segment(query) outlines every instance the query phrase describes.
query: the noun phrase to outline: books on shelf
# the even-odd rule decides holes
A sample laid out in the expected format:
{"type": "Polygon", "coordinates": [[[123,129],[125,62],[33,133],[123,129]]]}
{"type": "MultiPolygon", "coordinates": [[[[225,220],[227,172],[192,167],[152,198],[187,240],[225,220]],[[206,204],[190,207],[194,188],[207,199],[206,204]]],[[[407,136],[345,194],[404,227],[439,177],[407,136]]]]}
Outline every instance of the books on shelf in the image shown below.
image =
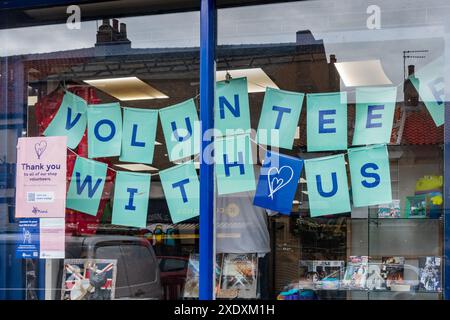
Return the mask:
{"type": "Polygon", "coordinates": [[[425,194],[421,194],[423,195],[419,195],[406,197],[405,212],[406,217],[409,218],[425,218],[429,216],[429,205],[430,201],[429,197],[425,194]]]}
{"type": "Polygon", "coordinates": [[[402,284],[404,279],[404,264],[405,260],[404,257],[394,256],[389,257],[382,257],[381,271],[381,275],[385,281],[384,286],[390,289],[392,285],[402,284]]]}
{"type": "Polygon", "coordinates": [[[424,291],[428,291],[441,292],[441,258],[433,256],[423,257],[419,258],[419,290],[424,291]]]}
{"type": "Polygon", "coordinates": [[[228,253],[223,255],[223,261],[220,279],[218,297],[223,298],[240,298],[249,299],[257,297],[257,285],[258,263],[258,258],[256,253],[236,254],[228,253]]]}
{"type": "Polygon", "coordinates": [[[345,265],[344,261],[338,260],[302,260],[299,262],[300,274],[300,279],[303,288],[309,284],[315,289],[330,290],[335,290],[340,288],[340,283],[342,279],[343,271],[345,265]]]}
{"type": "Polygon", "coordinates": [[[316,283],[316,289],[332,290],[339,289],[343,271],[344,265],[344,261],[334,260],[318,260],[313,262],[313,267],[318,276],[316,283]]]}
{"type": "MultiPolygon", "coordinates": [[[[188,264],[187,270],[183,292],[183,298],[198,298],[199,296],[199,254],[190,254],[188,264]]],[[[221,273],[223,254],[216,254],[216,266],[215,270],[216,282],[216,293],[218,292],[219,284],[221,273]]]]}
{"type": "Polygon", "coordinates": [[[368,273],[366,283],[366,288],[369,290],[382,290],[386,287],[384,287],[385,282],[383,277],[381,275],[381,269],[380,264],[370,263],[369,264],[368,269],[368,273]]]}
{"type": "Polygon", "coordinates": [[[114,300],[115,295],[117,272],[117,259],[65,259],[64,261],[62,281],[61,300],[114,300]]]}
{"type": "Polygon", "coordinates": [[[344,278],[342,282],[343,288],[350,289],[364,289],[366,283],[368,272],[368,256],[350,256],[347,263],[347,267],[345,271],[344,278]]]}
{"type": "Polygon", "coordinates": [[[187,271],[185,281],[183,295],[184,298],[198,298],[199,294],[198,289],[199,291],[198,283],[199,285],[199,258],[198,254],[190,254],[189,258],[187,271]]]}
{"type": "Polygon", "coordinates": [[[377,261],[372,261],[369,256],[350,256],[347,261],[347,266],[343,261],[335,260],[303,260],[299,261],[299,277],[298,288],[302,289],[325,290],[364,290],[375,291],[379,290],[383,291],[387,290],[392,291],[409,291],[414,290],[430,292],[442,292],[442,258],[437,256],[431,256],[412,258],[411,265],[405,265],[405,257],[395,256],[386,256],[377,261]],[[407,271],[405,279],[405,270],[409,270],[407,271]]]}
{"type": "Polygon", "coordinates": [[[378,208],[378,218],[401,218],[400,200],[393,200],[391,203],[379,205],[378,208]]]}

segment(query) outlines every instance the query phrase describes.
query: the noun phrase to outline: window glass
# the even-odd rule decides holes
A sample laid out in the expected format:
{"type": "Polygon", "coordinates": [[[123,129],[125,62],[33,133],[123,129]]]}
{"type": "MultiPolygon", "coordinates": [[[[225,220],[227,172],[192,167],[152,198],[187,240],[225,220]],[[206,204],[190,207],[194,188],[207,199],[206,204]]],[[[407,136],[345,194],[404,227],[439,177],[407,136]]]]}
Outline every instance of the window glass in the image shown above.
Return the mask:
{"type": "MultiPolygon", "coordinates": [[[[0,299],[126,299],[182,299],[189,255],[198,254],[198,210],[184,218],[177,208],[169,208],[160,173],[188,161],[193,162],[190,173],[192,177],[198,176],[198,161],[193,153],[179,159],[172,155],[171,139],[162,124],[169,128],[174,116],[159,110],[176,105],[183,110],[183,106],[196,116],[199,106],[199,15],[198,11],[151,15],[141,15],[155,10],[154,4],[126,10],[140,15],[126,17],[120,9],[126,1],[118,1],[108,9],[110,19],[103,19],[97,12],[105,13],[103,3],[81,5],[82,20],[78,25],[60,12],[59,8],[29,9],[25,15],[1,24],[0,39],[3,44],[0,50],[0,145],[0,299]],[[54,153],[47,159],[54,161],[63,156],[67,171],[52,192],[44,196],[67,193],[66,207],[59,210],[61,217],[48,233],[47,241],[42,240],[44,218],[38,218],[42,225],[23,225],[23,219],[36,217],[23,213],[15,199],[17,170],[23,161],[16,158],[18,138],[43,138],[65,135],[69,137],[67,148],[54,153]],[[142,153],[130,151],[125,157],[122,152],[121,136],[103,148],[92,145],[88,133],[87,112],[92,125],[95,114],[108,118],[112,113],[116,117],[114,137],[129,132],[130,147],[153,146],[142,153]],[[102,182],[89,197],[97,197],[97,203],[80,205],[85,199],[71,200],[71,183],[74,193],[96,187],[95,180],[83,182],[85,171],[76,165],[80,161],[94,163],[99,168],[107,168],[100,176],[102,182]],[[41,240],[40,251],[32,243],[25,254],[16,247],[23,235],[41,240]],[[167,262],[165,270],[159,270],[158,259],[167,262]],[[124,189],[125,184],[139,185],[140,191],[135,193],[131,185],[124,189]],[[117,211],[119,206],[129,211],[129,216],[117,211]],[[39,258],[43,251],[53,255],[39,258]],[[32,272],[36,275],[33,279],[26,276],[32,272]]],[[[30,163],[35,152],[45,158],[51,146],[39,141],[21,158],[30,163]]],[[[105,125],[99,120],[97,136],[107,141],[109,123],[105,125]]],[[[37,201],[39,194],[36,189],[27,201],[37,201]]],[[[177,173],[174,178],[184,177],[184,173],[177,173]]],[[[36,204],[35,212],[41,209],[42,204],[36,204]]],[[[184,127],[182,118],[175,123],[184,127]]],[[[180,128],[179,136],[186,135],[180,128]]]]}
{"type": "MultiPolygon", "coordinates": [[[[215,127],[231,140],[243,133],[236,130],[225,132],[224,128],[238,128],[248,134],[254,172],[235,163],[238,157],[225,164],[224,175],[217,178],[216,244],[222,274],[217,296],[225,299],[245,297],[283,299],[442,299],[443,258],[444,97],[447,82],[442,71],[448,70],[448,3],[444,1],[331,1],[319,0],[268,4],[218,10],[217,92],[220,115],[215,127]],[[225,185],[227,179],[234,180],[232,187],[225,185]],[[373,115],[378,112],[379,123],[375,124],[373,115]],[[247,285],[235,284],[244,278],[247,285]],[[370,179],[368,172],[376,173],[370,179]]],[[[230,148],[229,154],[243,149],[230,148]]]]}
{"type": "Polygon", "coordinates": [[[174,272],[185,271],[186,266],[186,262],[185,260],[177,259],[169,259],[171,258],[164,260],[164,265],[161,271],[168,272],[174,272]]]}
{"type": "Polygon", "coordinates": [[[122,271],[117,273],[116,284],[116,297],[118,298],[127,297],[131,296],[131,290],[128,279],[128,273],[126,263],[126,261],[123,256],[119,245],[115,246],[114,244],[109,246],[102,246],[96,249],[96,258],[101,259],[110,259],[117,260],[118,269],[122,271]]]}
{"type": "Polygon", "coordinates": [[[144,246],[130,245],[122,245],[121,250],[124,255],[124,258],[127,263],[128,281],[135,298],[148,298],[159,299],[161,296],[161,287],[159,281],[159,275],[158,264],[155,257],[149,249],[144,246]]]}

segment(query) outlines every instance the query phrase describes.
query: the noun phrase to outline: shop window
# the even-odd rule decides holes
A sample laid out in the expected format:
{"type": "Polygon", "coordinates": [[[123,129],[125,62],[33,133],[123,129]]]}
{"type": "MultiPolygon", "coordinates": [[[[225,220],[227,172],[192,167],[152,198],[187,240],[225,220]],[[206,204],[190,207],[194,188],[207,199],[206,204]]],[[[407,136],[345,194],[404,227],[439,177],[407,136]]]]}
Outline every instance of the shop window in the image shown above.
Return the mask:
{"type": "MultiPolygon", "coordinates": [[[[444,291],[445,228],[444,111],[446,88],[449,4],[440,1],[400,0],[393,3],[350,0],[337,2],[319,0],[279,2],[229,7],[218,10],[216,58],[215,126],[215,234],[216,238],[215,291],[217,299],[279,299],[283,300],[348,299],[443,299],[444,291]]],[[[142,3],[121,7],[124,2],[89,4],[79,28],[67,28],[66,17],[46,6],[0,21],[0,76],[0,299],[197,299],[199,295],[199,195],[190,198],[188,184],[198,180],[200,145],[194,144],[199,105],[199,12],[178,12],[193,7],[182,4],[175,14],[162,14],[157,4],[142,3]],[[43,188],[22,194],[22,202],[14,197],[26,185],[15,180],[27,167],[16,157],[22,138],[40,138],[66,135],[70,140],[62,152],[67,171],[64,178],[52,192],[67,195],[66,207],[60,210],[61,217],[45,218],[47,211],[35,205],[31,214],[25,212],[24,205],[53,198],[43,188]],[[96,173],[84,180],[80,175],[89,162],[96,173]],[[78,133],[60,134],[76,127],[84,113],[87,118],[78,133]],[[140,214],[129,215],[116,211],[121,207],[140,214]],[[145,155],[133,149],[152,145],[145,155]],[[122,138],[131,140],[130,148],[123,148],[122,138]],[[78,106],[86,111],[77,115],[71,107],[78,106]],[[97,203],[85,201],[82,190],[97,203]],[[129,181],[142,186],[123,188],[129,181]],[[140,121],[146,135],[139,136],[139,125],[140,121]],[[186,206],[188,199],[198,206],[186,206]],[[98,173],[100,181],[90,179],[98,173]]],[[[23,159],[41,158],[49,144],[34,140],[23,159]]],[[[56,161],[59,153],[55,150],[50,159],[56,161]]]]}
{"type": "MultiPolygon", "coordinates": [[[[403,1],[387,6],[383,3],[374,6],[369,1],[299,1],[222,9],[218,12],[217,78],[221,81],[216,94],[227,97],[222,86],[230,89],[245,77],[248,96],[249,130],[256,184],[242,192],[219,189],[217,196],[217,255],[246,255],[245,264],[253,266],[257,273],[258,289],[252,292],[254,299],[265,297],[284,299],[442,299],[444,241],[443,243],[444,111],[442,102],[445,88],[442,78],[447,66],[444,60],[448,38],[443,20],[442,2],[432,1],[425,6],[419,1],[408,2],[408,10],[404,10],[403,1]],[[379,142],[385,149],[384,167],[388,173],[384,202],[370,187],[375,180],[366,180],[366,190],[359,194],[359,171],[355,171],[355,153],[360,150],[362,159],[376,159],[369,154],[379,142]],[[382,127],[372,122],[371,116],[362,124],[361,111],[365,102],[369,113],[384,109],[390,103],[389,127],[372,140],[360,129],[382,127]],[[266,192],[272,200],[290,177],[298,181],[292,201],[287,195],[277,203],[261,198],[266,192]],[[298,179],[283,169],[288,163],[272,165],[273,154],[280,154],[279,161],[294,161],[301,171],[298,179]],[[432,79],[440,81],[433,100],[424,92],[432,79]],[[326,178],[331,167],[338,172],[342,166],[342,179],[337,176],[326,178]],[[364,95],[375,91],[375,100],[364,95]],[[436,14],[432,19],[424,12],[436,14]],[[260,173],[265,181],[258,180],[260,173]]],[[[222,274],[244,277],[238,266],[244,264],[241,260],[224,258],[221,263],[222,274]]],[[[220,283],[219,292],[233,282],[220,283]]],[[[253,286],[250,282],[237,290],[245,290],[253,286]]]]}
{"type": "MultiPolygon", "coordinates": [[[[17,27],[12,20],[0,33],[0,37],[6,45],[1,48],[0,104],[1,112],[0,137],[6,147],[1,153],[0,256],[0,299],[23,299],[27,296],[37,299],[182,299],[186,271],[189,254],[198,254],[198,212],[186,218],[177,218],[177,209],[169,208],[160,173],[189,160],[195,162],[192,175],[198,175],[198,162],[194,155],[174,160],[162,126],[162,109],[188,101],[191,112],[197,114],[199,105],[199,11],[169,14],[141,15],[156,8],[151,4],[139,11],[135,7],[126,18],[113,7],[109,9],[109,19],[98,16],[96,20],[83,19],[78,28],[70,28],[64,23],[66,18],[50,8],[39,8],[28,12],[46,12],[56,24],[40,23],[37,15],[32,26],[17,27]],[[90,145],[86,123],[77,139],[68,143],[65,180],[56,189],[69,191],[70,183],[74,183],[75,191],[90,187],[91,197],[95,192],[96,180],[85,180],[74,173],[77,160],[93,161],[106,169],[98,203],[91,210],[71,205],[68,198],[62,214],[63,223],[58,230],[65,234],[65,247],[52,257],[47,256],[48,263],[39,263],[39,252],[29,259],[16,254],[17,241],[7,235],[17,233],[17,238],[23,236],[15,198],[16,148],[18,138],[61,136],[60,128],[76,129],[82,115],[76,114],[77,101],[95,113],[103,107],[113,107],[124,126],[131,125],[130,111],[137,121],[145,117],[138,132],[130,126],[130,137],[136,146],[153,145],[152,150],[138,158],[133,150],[128,156],[112,155],[110,146],[106,147],[104,155],[96,154],[95,147],[90,145]],[[141,217],[140,223],[116,219],[115,206],[119,206],[120,174],[127,174],[135,184],[134,177],[144,177],[150,185],[137,210],[141,217]],[[9,265],[4,258],[8,256],[15,257],[9,265]],[[59,113],[67,107],[68,113],[61,118],[59,113]],[[114,9],[121,19],[112,18],[114,9]],[[25,276],[27,272],[36,276],[32,279],[25,276]],[[15,279],[8,283],[2,280],[8,278],[15,279]],[[44,285],[46,290],[39,290],[38,285],[44,285]],[[9,287],[24,289],[11,291],[9,287]]],[[[97,135],[104,140],[119,130],[107,132],[109,123],[97,125],[97,135]]],[[[39,156],[46,153],[45,143],[39,142],[39,156]]],[[[56,249],[58,239],[50,240],[50,250],[56,249]]],[[[91,9],[82,6],[82,12],[87,17],[91,9]]],[[[36,200],[36,191],[27,200],[36,200]]],[[[31,24],[24,15],[23,25],[31,24]]],[[[131,203],[128,208],[132,209],[137,203],[131,203]]],[[[134,196],[139,197],[143,192],[137,192],[134,196]]],[[[100,8],[103,4],[91,4],[100,8]]],[[[41,240],[40,252],[44,251],[41,240]]]]}

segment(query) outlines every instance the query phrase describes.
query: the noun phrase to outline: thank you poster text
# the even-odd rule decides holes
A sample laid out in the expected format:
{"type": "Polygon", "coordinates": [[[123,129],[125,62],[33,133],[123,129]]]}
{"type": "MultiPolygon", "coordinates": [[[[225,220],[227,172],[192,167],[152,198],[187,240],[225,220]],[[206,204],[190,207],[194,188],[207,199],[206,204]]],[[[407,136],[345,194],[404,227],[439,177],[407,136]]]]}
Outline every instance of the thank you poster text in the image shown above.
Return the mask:
{"type": "Polygon", "coordinates": [[[65,217],[66,183],[66,136],[53,136],[51,137],[24,137],[18,139],[17,152],[16,193],[16,218],[46,218],[65,217]]]}

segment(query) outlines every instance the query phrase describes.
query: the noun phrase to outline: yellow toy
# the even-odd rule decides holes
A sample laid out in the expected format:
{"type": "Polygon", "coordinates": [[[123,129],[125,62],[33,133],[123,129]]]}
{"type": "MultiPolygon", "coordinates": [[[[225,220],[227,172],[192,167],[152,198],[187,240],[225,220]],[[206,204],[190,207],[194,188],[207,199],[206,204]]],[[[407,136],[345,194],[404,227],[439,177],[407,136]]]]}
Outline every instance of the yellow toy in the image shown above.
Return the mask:
{"type": "Polygon", "coordinates": [[[429,176],[425,176],[421,178],[416,181],[415,195],[420,195],[425,194],[429,196],[431,202],[430,205],[430,210],[429,214],[430,218],[437,218],[441,215],[443,200],[442,192],[443,184],[443,176],[431,175],[429,176]]]}

